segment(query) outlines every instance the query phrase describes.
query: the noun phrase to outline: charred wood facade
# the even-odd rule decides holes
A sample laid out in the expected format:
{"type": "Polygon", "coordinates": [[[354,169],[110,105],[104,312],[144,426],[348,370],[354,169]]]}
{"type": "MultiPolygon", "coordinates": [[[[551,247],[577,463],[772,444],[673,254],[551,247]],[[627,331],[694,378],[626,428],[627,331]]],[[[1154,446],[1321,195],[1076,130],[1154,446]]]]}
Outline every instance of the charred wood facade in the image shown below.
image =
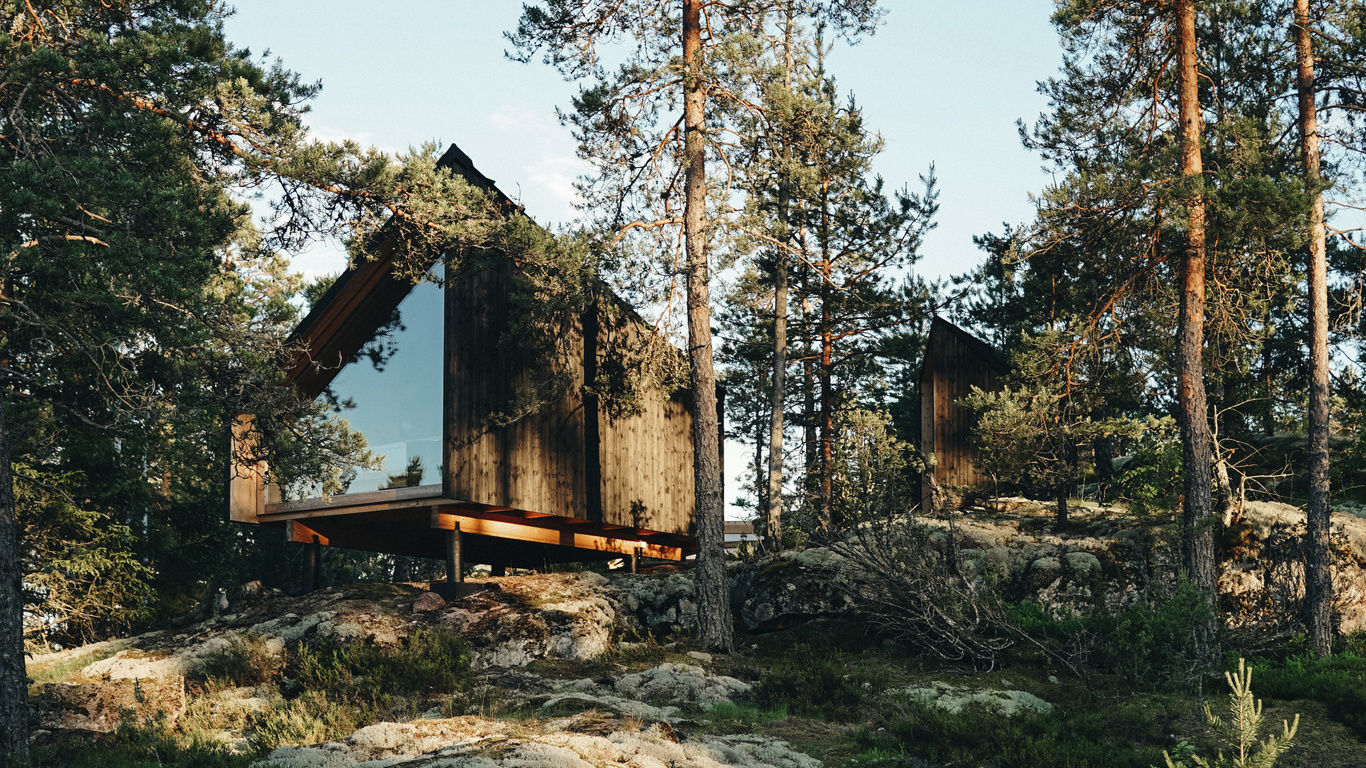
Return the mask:
{"type": "Polygon", "coordinates": [[[974,387],[989,391],[999,388],[999,380],[1009,370],[1002,354],[989,345],[948,321],[936,316],[932,322],[921,372],[921,450],[925,455],[933,457],[933,464],[926,472],[922,484],[922,509],[935,510],[934,492],[935,486],[949,488],[986,488],[991,480],[977,465],[977,452],[971,443],[972,412],[957,405],[958,400],[969,395],[974,387]]]}

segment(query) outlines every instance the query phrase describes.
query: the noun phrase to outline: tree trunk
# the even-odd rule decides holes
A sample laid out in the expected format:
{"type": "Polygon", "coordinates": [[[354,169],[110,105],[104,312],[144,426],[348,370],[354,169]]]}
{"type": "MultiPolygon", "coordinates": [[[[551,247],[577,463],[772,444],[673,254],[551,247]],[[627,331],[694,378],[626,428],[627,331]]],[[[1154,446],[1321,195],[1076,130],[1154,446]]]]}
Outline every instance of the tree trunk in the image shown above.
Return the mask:
{"type": "MultiPolygon", "coordinates": [[[[1180,277],[1180,300],[1175,361],[1185,477],[1183,520],[1183,546],[1186,573],[1212,603],[1216,586],[1214,525],[1211,490],[1211,445],[1203,371],[1202,352],[1205,303],[1205,205],[1203,192],[1195,191],[1188,202],[1189,229],[1180,277]]],[[[1176,4],[1178,45],[1179,107],[1182,173],[1191,183],[1200,184],[1203,172],[1201,153],[1202,120],[1199,103],[1194,0],[1178,0],[1176,4]]],[[[1204,630],[1203,643],[1212,646],[1216,625],[1213,620],[1204,630]]]]}
{"type": "Polygon", "coordinates": [[[768,487],[765,481],[766,475],[763,451],[766,426],[763,416],[761,402],[755,402],[756,410],[754,414],[755,442],[755,448],[753,458],[753,464],[756,511],[761,513],[768,508],[768,487]]]}
{"type": "Polygon", "coordinates": [[[835,522],[832,518],[833,496],[833,403],[832,380],[833,345],[831,323],[831,260],[829,250],[829,236],[830,220],[829,202],[823,190],[821,205],[821,268],[819,293],[821,302],[819,334],[820,342],[820,454],[819,461],[820,483],[820,527],[828,533],[835,522]]]}
{"type": "MultiPolygon", "coordinates": [[[[784,125],[782,155],[778,193],[779,247],[775,252],[774,279],[774,342],[769,447],[769,461],[767,503],[765,511],[766,546],[769,552],[779,552],[782,548],[782,478],[784,447],[785,386],[787,333],[788,255],[785,250],[790,241],[788,215],[790,199],[790,184],[786,175],[791,154],[787,131],[784,125]]],[[[790,2],[787,7],[784,43],[784,84],[790,89],[793,70],[793,39],[795,6],[790,2]]]]}
{"type": "Polygon", "coordinates": [[[0,765],[27,761],[29,740],[26,667],[23,639],[22,575],[20,565],[17,518],[14,500],[9,447],[9,439],[4,400],[0,397],[0,765]]]}
{"type": "Polygon", "coordinates": [[[1273,369],[1271,349],[1271,345],[1264,342],[1262,346],[1262,370],[1264,398],[1264,407],[1260,414],[1261,426],[1265,439],[1270,440],[1275,437],[1275,388],[1273,378],[1273,369]]]}
{"type": "Polygon", "coordinates": [[[803,325],[807,330],[803,343],[803,429],[805,462],[804,492],[809,494],[811,490],[810,482],[813,475],[817,474],[819,451],[815,397],[815,380],[814,341],[811,331],[810,309],[808,303],[809,292],[808,269],[803,273],[802,302],[802,313],[803,325]]]}
{"type": "Polygon", "coordinates": [[[1312,644],[1320,657],[1332,655],[1331,607],[1333,592],[1329,545],[1331,514],[1329,503],[1329,405],[1330,392],[1327,323],[1326,252],[1323,198],[1320,183],[1320,163],[1316,115],[1314,62],[1307,0],[1295,0],[1294,10],[1298,73],[1299,118],[1302,142],[1302,158],[1307,185],[1314,191],[1310,223],[1308,285],[1310,318],[1308,440],[1309,480],[1306,540],[1305,544],[1306,622],[1312,644]]]}
{"type": "MultiPolygon", "coordinates": [[[[782,495],[784,444],[785,390],[787,327],[788,266],[786,254],[779,253],[775,267],[775,305],[774,344],[769,444],[769,455],[767,503],[765,514],[768,550],[772,552],[782,551],[782,495]]],[[[786,190],[780,191],[780,209],[785,209],[786,190]]]]}
{"type": "Polygon", "coordinates": [[[833,405],[832,378],[832,340],[829,326],[830,314],[823,300],[821,344],[820,388],[820,523],[822,528],[829,531],[836,522],[833,518],[833,405]]]}
{"type": "Polygon", "coordinates": [[[1098,484],[1098,501],[1104,502],[1108,500],[1110,489],[1113,484],[1115,476],[1114,455],[1114,444],[1111,435],[1103,435],[1093,440],[1092,449],[1098,484]]]}
{"type": "Polygon", "coordinates": [[[701,19],[702,0],[683,0],[683,35],[685,158],[685,205],[686,293],[689,357],[694,406],[693,419],[695,503],[698,549],[695,577],[700,640],[706,648],[728,651],[733,647],[733,629],[725,561],[723,500],[719,454],[719,428],[709,300],[709,265],[705,239],[706,211],[704,111],[706,92],[702,76],[701,19]]]}

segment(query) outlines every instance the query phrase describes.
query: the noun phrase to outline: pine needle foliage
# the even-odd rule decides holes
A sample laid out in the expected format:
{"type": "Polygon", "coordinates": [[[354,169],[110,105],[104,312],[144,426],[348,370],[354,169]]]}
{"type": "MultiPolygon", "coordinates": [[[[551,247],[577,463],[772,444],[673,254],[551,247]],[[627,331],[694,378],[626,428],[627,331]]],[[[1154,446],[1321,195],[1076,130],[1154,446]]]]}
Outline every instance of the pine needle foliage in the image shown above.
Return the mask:
{"type": "Polygon", "coordinates": [[[1175,761],[1164,751],[1167,768],[1187,768],[1192,765],[1202,768],[1271,768],[1282,754],[1291,747],[1299,725],[1299,714],[1295,715],[1293,724],[1282,722],[1282,733],[1269,735],[1265,740],[1258,741],[1258,734],[1262,726],[1262,701],[1254,698],[1251,691],[1252,669],[1246,666],[1245,659],[1239,658],[1237,672],[1226,672],[1225,677],[1230,689],[1227,720],[1213,714],[1209,704],[1205,704],[1205,714],[1211,728],[1232,749],[1232,757],[1225,757],[1222,751],[1213,763],[1193,754],[1190,765],[1183,760],[1175,761]]]}

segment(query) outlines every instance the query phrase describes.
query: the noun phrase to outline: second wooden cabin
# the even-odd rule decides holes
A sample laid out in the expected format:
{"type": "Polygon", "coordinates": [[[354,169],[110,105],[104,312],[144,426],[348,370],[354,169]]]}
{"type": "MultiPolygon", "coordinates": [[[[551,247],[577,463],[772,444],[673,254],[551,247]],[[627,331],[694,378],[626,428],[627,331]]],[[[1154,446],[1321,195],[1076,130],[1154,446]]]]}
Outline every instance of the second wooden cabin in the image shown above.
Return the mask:
{"type": "Polygon", "coordinates": [[[971,436],[973,416],[969,410],[958,405],[959,400],[971,394],[973,386],[987,391],[999,389],[999,380],[1009,371],[1006,359],[1000,352],[961,328],[936,315],[932,321],[920,377],[921,401],[921,451],[933,460],[922,480],[922,510],[937,511],[933,493],[936,487],[959,489],[986,489],[991,480],[979,467],[971,436]]]}
{"type": "MultiPolygon", "coordinates": [[[[692,428],[688,392],[645,393],[639,414],[619,418],[601,410],[582,388],[624,335],[649,332],[631,315],[609,323],[591,309],[572,332],[564,396],[503,427],[490,421],[490,415],[505,411],[534,364],[499,344],[510,319],[511,260],[503,259],[439,286],[396,278],[392,254],[346,270],[293,333],[304,350],[290,374],[290,381],[309,397],[328,397],[385,461],[383,469],[359,473],[344,493],[328,498],[280,499],[264,465],[235,467],[229,482],[229,518],[242,523],[282,527],[288,540],[394,554],[447,559],[450,580],[459,581],[461,561],[533,567],[546,563],[640,555],[678,561],[695,549],[692,428]]],[[[438,162],[514,210],[515,206],[453,144],[438,162]]],[[[251,420],[243,416],[235,430],[245,439],[251,420]]]]}

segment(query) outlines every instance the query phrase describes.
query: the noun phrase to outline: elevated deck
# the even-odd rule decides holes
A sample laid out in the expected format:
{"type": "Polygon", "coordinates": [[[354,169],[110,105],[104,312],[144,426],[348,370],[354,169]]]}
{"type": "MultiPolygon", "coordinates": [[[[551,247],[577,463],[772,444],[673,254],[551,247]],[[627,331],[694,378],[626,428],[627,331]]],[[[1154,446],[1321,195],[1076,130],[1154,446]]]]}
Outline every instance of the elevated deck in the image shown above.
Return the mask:
{"type": "Polygon", "coordinates": [[[548,562],[573,562],[588,558],[609,559],[633,555],[679,561],[696,548],[692,537],[554,515],[482,505],[445,497],[439,484],[317,499],[266,504],[258,522],[283,526],[289,541],[439,559],[445,556],[445,532],[459,529],[470,561],[532,567],[548,562]]]}

